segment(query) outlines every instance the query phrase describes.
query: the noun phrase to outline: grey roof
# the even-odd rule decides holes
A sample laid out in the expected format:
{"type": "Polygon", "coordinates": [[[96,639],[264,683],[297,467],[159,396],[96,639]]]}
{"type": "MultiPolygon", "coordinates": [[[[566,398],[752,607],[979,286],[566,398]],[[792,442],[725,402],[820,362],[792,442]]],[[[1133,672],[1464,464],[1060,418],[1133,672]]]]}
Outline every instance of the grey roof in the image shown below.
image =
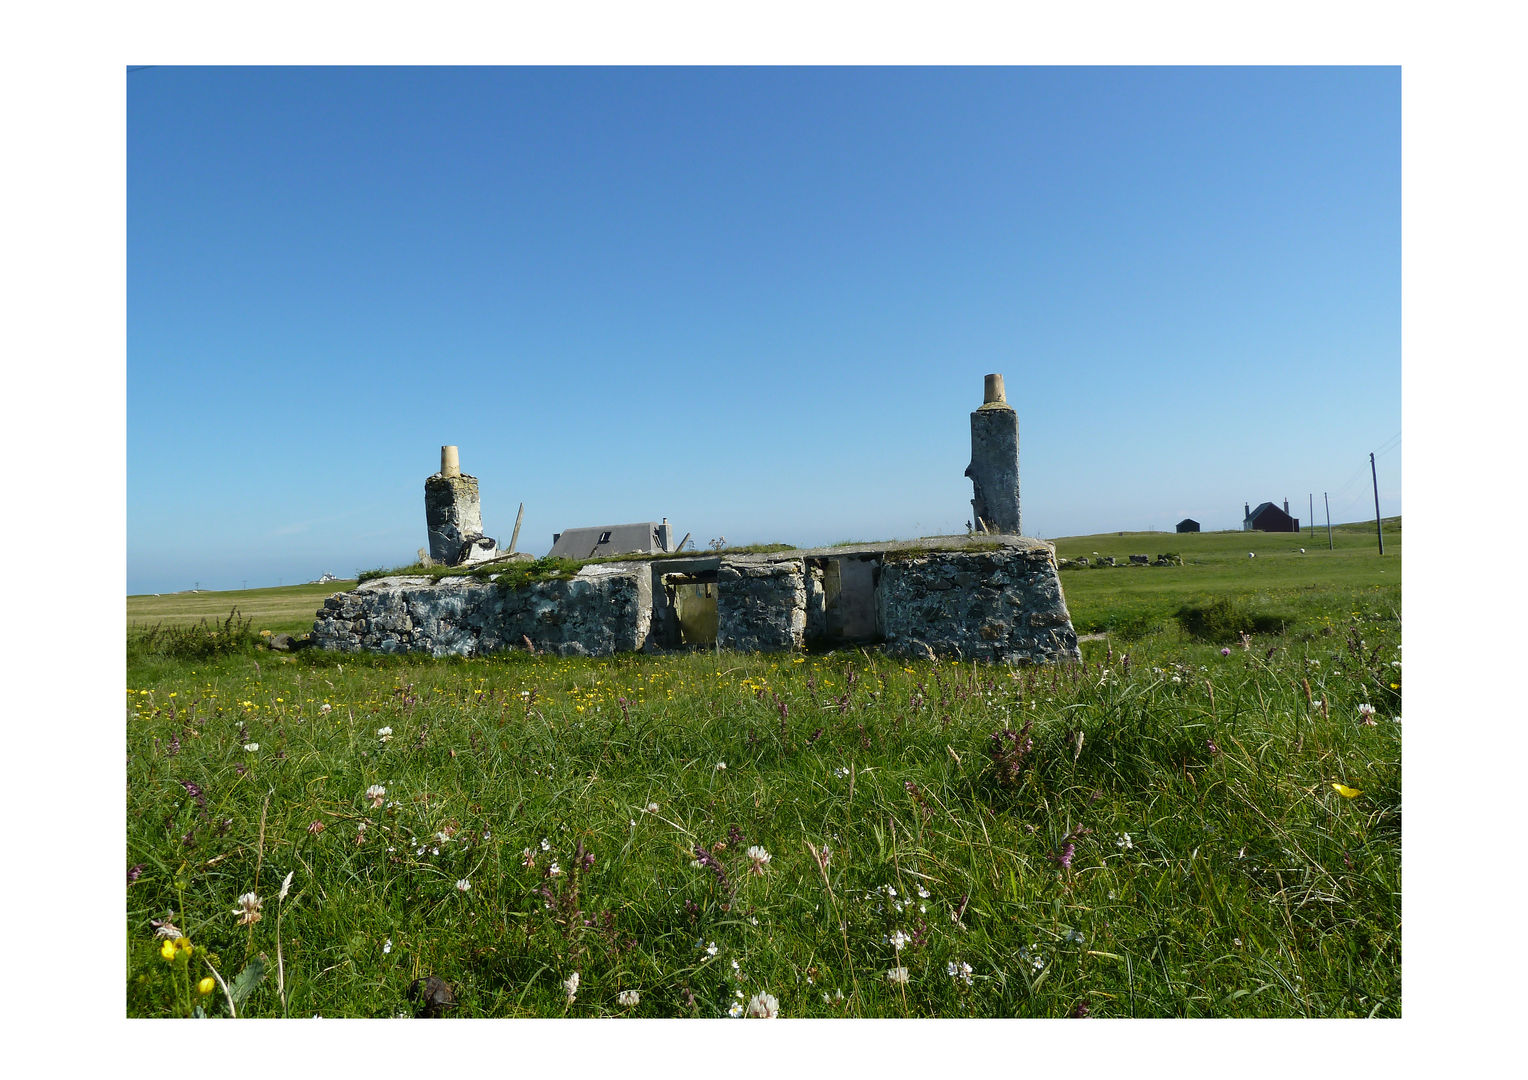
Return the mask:
{"type": "Polygon", "coordinates": [[[651,522],[576,528],[565,531],[556,536],[549,556],[573,559],[584,559],[630,553],[650,553],[663,551],[659,537],[660,524],[651,522]]]}

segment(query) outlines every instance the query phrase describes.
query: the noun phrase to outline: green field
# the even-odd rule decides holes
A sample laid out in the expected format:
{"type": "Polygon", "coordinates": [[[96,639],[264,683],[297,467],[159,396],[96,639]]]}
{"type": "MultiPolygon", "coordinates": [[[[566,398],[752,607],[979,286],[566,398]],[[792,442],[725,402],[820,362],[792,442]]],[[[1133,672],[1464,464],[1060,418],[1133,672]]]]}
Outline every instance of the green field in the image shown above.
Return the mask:
{"type": "Polygon", "coordinates": [[[241,617],[253,620],[253,629],[297,634],[310,632],[316,612],[328,595],[355,587],[352,579],[337,582],[244,590],[187,592],[158,595],[127,596],[127,626],[129,632],[156,624],[183,625],[222,621],[236,608],[241,617]]]}
{"type": "Polygon", "coordinates": [[[410,983],[431,974],[450,984],[459,1016],[730,1016],[771,998],[784,1017],[1017,1016],[1400,1016],[1400,521],[1393,521],[1380,559],[1370,525],[1339,528],[1330,553],[1323,536],[1132,534],[1061,539],[1060,556],[1180,553],[1184,566],[1064,570],[1063,585],[1078,630],[1109,633],[1084,642],[1082,665],[1021,668],[891,660],[870,649],[791,657],[718,653],[583,660],[518,654],[462,661],[270,652],[255,644],[258,629],[305,631],[329,585],[218,594],[129,599],[129,625],[224,619],[235,604],[252,620],[221,655],[189,660],[168,635],[149,648],[131,630],[127,673],[126,1010],[129,1015],[257,1016],[394,1016],[414,1013],[410,983]],[[1229,635],[1193,638],[1173,614],[1223,599],[1229,635]],[[153,928],[166,914],[194,951],[164,949],[153,928]],[[259,920],[240,920],[243,894],[260,896],[259,920]],[[1266,627],[1243,641],[1234,619],[1266,627]]]}

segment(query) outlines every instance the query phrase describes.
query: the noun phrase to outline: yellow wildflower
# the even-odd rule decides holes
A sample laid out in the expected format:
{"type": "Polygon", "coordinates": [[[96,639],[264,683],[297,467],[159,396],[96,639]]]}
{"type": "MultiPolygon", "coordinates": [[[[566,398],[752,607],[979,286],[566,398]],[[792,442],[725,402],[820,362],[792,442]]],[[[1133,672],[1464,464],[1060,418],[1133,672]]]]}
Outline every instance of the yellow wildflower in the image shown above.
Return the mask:
{"type": "Polygon", "coordinates": [[[197,985],[198,993],[202,995],[208,995],[212,993],[216,986],[215,978],[208,976],[200,980],[197,985]]]}
{"type": "Polygon", "coordinates": [[[174,961],[176,954],[175,942],[166,939],[162,944],[160,949],[160,953],[163,959],[167,961],[174,961]]]}
{"type": "Polygon", "coordinates": [[[1350,799],[1362,794],[1362,790],[1346,786],[1339,782],[1333,782],[1332,786],[1335,791],[1342,796],[1350,799]]]}

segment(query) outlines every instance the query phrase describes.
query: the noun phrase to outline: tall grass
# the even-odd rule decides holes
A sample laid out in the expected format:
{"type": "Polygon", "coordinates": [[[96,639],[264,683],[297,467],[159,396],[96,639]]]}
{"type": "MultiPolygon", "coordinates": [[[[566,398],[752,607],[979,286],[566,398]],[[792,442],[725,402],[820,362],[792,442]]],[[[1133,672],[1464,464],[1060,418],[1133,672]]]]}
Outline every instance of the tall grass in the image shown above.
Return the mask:
{"type": "MultiPolygon", "coordinates": [[[[1324,613],[1228,650],[1186,641],[1169,626],[1134,643],[1086,642],[1082,665],[1042,669],[890,660],[868,650],[807,657],[707,654],[597,661],[521,655],[449,662],[304,653],[287,664],[237,652],[152,666],[130,661],[128,697],[128,1013],[174,1013],[171,974],[148,931],[166,912],[227,971],[276,950],[274,918],[243,926],[229,913],[246,891],[269,897],[295,871],[281,919],[286,1005],[292,1015],[391,1016],[411,1012],[410,983],[431,974],[449,983],[461,1016],[726,1016],[767,991],[787,1016],[1387,1016],[1400,1014],[1400,688],[1397,613],[1333,593],[1324,613]]],[[[240,1005],[240,1015],[281,1015],[282,1001],[268,979],[240,1005]]]]}

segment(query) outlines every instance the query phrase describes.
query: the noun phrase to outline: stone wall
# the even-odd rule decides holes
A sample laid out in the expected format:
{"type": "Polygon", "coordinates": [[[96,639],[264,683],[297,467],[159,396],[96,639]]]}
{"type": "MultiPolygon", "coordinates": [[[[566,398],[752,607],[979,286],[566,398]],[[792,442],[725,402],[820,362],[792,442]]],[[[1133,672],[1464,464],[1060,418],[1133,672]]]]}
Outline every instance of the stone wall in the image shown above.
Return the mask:
{"type": "Polygon", "coordinates": [[[425,577],[398,577],[377,579],[327,598],[314,623],[313,640],[322,647],[342,652],[407,652],[467,656],[523,648],[528,639],[535,649],[565,655],[608,655],[639,650],[647,643],[651,613],[651,578],[645,564],[588,567],[571,580],[540,582],[517,590],[464,577],[447,577],[436,583],[425,577]]]}
{"type": "Polygon", "coordinates": [[[878,598],[885,650],[893,655],[914,656],[936,655],[1007,662],[1075,661],[1080,659],[1076,636],[1064,601],[1053,556],[1047,546],[1022,552],[1006,548],[989,552],[932,552],[908,558],[888,558],[883,566],[878,598]]]}
{"type": "Polygon", "coordinates": [[[748,652],[793,650],[803,647],[806,622],[806,584],[801,559],[778,561],[745,558],[723,561],[717,572],[717,643],[720,648],[748,652]]]}
{"type": "Polygon", "coordinates": [[[759,555],[715,555],[588,565],[573,578],[511,588],[467,577],[401,577],[377,579],[327,599],[314,624],[313,643],[337,651],[411,652],[463,656],[531,647],[556,654],[603,656],[621,652],[669,650],[681,647],[680,621],[667,592],[679,583],[715,582],[715,647],[738,651],[783,651],[877,642],[893,655],[938,656],[1005,662],[1061,662],[1078,660],[1077,641],[1061,590],[1053,549],[1043,542],[1020,538],[953,538],[759,555]],[[825,580],[851,582],[841,590],[823,589],[825,580]],[[873,602],[873,620],[862,610],[873,602]]]}

